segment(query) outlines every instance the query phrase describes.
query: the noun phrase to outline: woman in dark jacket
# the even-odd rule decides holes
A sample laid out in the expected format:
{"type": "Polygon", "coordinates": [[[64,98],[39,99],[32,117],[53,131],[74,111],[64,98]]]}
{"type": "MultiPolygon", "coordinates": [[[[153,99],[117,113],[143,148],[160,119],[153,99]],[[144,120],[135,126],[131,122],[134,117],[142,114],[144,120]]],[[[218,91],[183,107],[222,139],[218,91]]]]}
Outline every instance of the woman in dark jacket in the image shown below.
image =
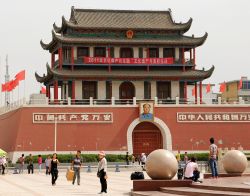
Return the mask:
{"type": "Polygon", "coordinates": [[[54,153],[52,158],[49,170],[51,174],[52,178],[52,186],[56,185],[56,181],[58,177],[58,170],[57,165],[58,167],[59,162],[57,158],[57,154],[55,153],[54,153]]]}

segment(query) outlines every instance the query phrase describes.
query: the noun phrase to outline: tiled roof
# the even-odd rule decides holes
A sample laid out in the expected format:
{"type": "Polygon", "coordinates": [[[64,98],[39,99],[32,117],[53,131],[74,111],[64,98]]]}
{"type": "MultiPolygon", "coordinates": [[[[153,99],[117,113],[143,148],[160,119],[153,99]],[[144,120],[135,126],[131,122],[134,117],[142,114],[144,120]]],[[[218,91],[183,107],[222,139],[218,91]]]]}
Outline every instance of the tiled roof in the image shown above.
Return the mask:
{"type": "Polygon", "coordinates": [[[160,45],[172,45],[177,46],[175,45],[184,46],[189,46],[196,47],[202,45],[205,41],[208,35],[207,33],[202,37],[197,38],[181,35],[170,35],[163,38],[148,38],[150,39],[142,38],[138,38],[128,39],[124,37],[125,38],[119,38],[91,37],[75,37],[63,36],[56,34],[52,31],[52,37],[53,37],[52,41],[48,44],[43,43],[42,41],[40,42],[43,49],[48,50],[55,44],[58,42],[60,43],[77,44],[133,44],[160,45]]]}
{"type": "Polygon", "coordinates": [[[210,77],[214,70],[214,66],[213,66],[208,70],[207,71],[201,70],[189,70],[185,71],[179,70],[150,70],[149,72],[145,71],[130,69],[132,70],[112,70],[111,72],[98,70],[89,69],[83,70],[85,69],[75,71],[67,70],[58,70],[60,69],[52,70],[47,64],[47,75],[42,77],[41,77],[36,73],[36,77],[37,81],[43,83],[43,82],[47,82],[53,78],[54,75],[57,78],[62,78],[65,80],[66,78],[83,79],[93,79],[98,80],[98,78],[107,78],[111,79],[124,78],[129,79],[144,80],[145,78],[150,79],[160,79],[164,80],[171,79],[176,79],[176,78],[184,80],[203,80],[210,77]]]}
{"type": "Polygon", "coordinates": [[[54,25],[55,31],[59,33],[63,29],[64,29],[68,26],[73,28],[96,29],[130,29],[137,30],[135,29],[160,30],[177,30],[186,32],[190,27],[192,23],[192,19],[185,23],[175,23],[172,18],[171,11],[154,11],[132,10],[109,10],[87,9],[75,9],[72,6],[71,13],[70,21],[66,21],[64,17],[62,19],[62,24],[61,28],[54,25]]]}

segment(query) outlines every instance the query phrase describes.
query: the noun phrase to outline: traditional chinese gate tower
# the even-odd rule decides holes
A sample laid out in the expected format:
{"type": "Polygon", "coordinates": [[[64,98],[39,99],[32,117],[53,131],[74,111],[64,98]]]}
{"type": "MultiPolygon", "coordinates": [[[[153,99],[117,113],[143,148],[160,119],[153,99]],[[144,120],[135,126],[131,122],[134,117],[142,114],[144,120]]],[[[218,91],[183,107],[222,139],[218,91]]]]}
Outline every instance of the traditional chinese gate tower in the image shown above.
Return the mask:
{"type": "Polygon", "coordinates": [[[37,81],[46,85],[47,89],[47,97],[57,103],[57,99],[66,100],[70,97],[72,104],[84,104],[91,97],[95,100],[94,103],[109,103],[112,96],[117,100],[126,100],[126,104],[135,97],[138,99],[153,99],[156,97],[163,102],[172,100],[178,97],[185,102],[187,98],[187,83],[195,84],[195,97],[197,103],[197,84],[200,84],[200,101],[202,101],[202,80],[210,77],[214,69],[214,67],[207,71],[196,69],[196,54],[195,49],[203,44],[207,37],[207,33],[202,37],[197,38],[183,35],[190,29],[192,22],[192,18],[185,23],[175,23],[172,18],[171,11],[139,11],[75,9],[72,7],[69,22],[63,16],[61,28],[53,24],[52,41],[46,45],[42,40],[41,45],[43,49],[48,50],[51,54],[51,65],[47,64],[47,75],[40,77],[36,72],[36,77],[37,81]]]}

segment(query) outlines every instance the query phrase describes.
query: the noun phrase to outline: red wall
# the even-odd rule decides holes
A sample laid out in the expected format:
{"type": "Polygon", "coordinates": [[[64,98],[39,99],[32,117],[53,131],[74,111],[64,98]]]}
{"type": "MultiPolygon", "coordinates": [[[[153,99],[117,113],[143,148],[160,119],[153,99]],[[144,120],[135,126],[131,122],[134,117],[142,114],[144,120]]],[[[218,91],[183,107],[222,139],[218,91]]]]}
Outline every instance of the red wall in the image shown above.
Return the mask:
{"type": "MultiPolygon", "coordinates": [[[[0,116],[0,147],[7,151],[42,151],[46,150],[50,151],[54,151],[54,124],[32,124],[32,113],[59,113],[100,112],[113,112],[113,123],[71,124],[58,124],[57,129],[58,138],[57,143],[57,151],[70,151],[79,149],[87,151],[105,150],[108,151],[127,151],[127,131],[128,127],[134,119],[138,118],[138,107],[105,107],[101,108],[93,107],[81,107],[77,108],[73,107],[39,107],[35,108],[29,107],[25,107],[0,116]]],[[[178,123],[176,117],[176,112],[250,112],[250,107],[155,107],[155,116],[163,120],[170,130],[172,137],[173,150],[207,150],[209,143],[209,138],[212,136],[218,140],[222,139],[224,144],[220,147],[237,147],[240,145],[246,150],[250,150],[250,123],[178,123]],[[196,146],[195,141],[205,141],[196,146]]]]}

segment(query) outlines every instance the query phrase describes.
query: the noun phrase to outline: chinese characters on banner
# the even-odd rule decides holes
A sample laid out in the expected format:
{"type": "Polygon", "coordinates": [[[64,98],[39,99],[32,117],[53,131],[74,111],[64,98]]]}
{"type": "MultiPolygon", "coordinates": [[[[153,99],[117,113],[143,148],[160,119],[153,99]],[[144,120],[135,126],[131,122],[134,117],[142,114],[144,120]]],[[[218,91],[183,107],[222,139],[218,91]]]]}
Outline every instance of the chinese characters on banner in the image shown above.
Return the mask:
{"type": "Polygon", "coordinates": [[[113,113],[33,113],[33,123],[55,123],[55,121],[58,123],[112,123],[113,121],[113,113]]]}
{"type": "Polygon", "coordinates": [[[84,63],[89,64],[173,64],[174,62],[173,58],[172,57],[170,58],[118,58],[100,57],[84,57],[84,63]]]}
{"type": "Polygon", "coordinates": [[[250,112],[181,112],[177,113],[177,122],[189,123],[190,122],[230,122],[250,122],[250,112]]]}

